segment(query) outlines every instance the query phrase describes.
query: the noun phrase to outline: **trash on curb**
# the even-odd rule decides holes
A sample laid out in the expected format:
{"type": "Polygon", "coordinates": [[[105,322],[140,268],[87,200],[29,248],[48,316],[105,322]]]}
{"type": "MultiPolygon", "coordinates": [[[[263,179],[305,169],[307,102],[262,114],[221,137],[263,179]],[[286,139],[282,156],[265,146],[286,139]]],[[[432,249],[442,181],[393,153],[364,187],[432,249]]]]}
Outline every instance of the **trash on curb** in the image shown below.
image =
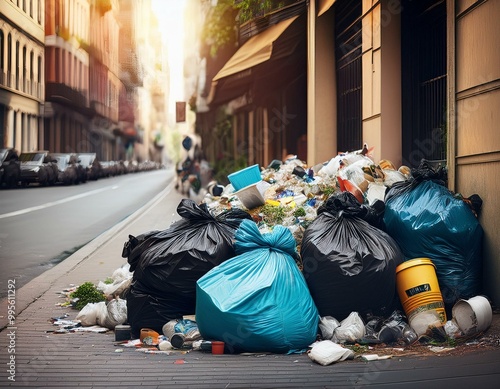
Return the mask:
{"type": "Polygon", "coordinates": [[[363,360],[366,361],[374,361],[390,359],[394,356],[390,355],[386,355],[370,354],[363,354],[359,357],[363,360]]]}
{"type": "Polygon", "coordinates": [[[188,319],[174,319],[166,323],[162,328],[162,332],[167,338],[170,342],[172,347],[179,349],[185,347],[192,347],[192,342],[201,339],[201,335],[198,329],[197,323],[195,321],[188,319]]]}
{"type": "Polygon", "coordinates": [[[355,355],[353,351],[342,346],[329,340],[325,340],[314,343],[311,348],[307,353],[310,359],[319,364],[325,366],[336,362],[343,361],[347,359],[353,359],[355,355]]]}
{"type": "Polygon", "coordinates": [[[429,346],[429,350],[435,353],[449,352],[450,351],[454,349],[451,347],[433,346],[429,346]]]}
{"type": "MultiPolygon", "coordinates": [[[[95,329],[115,329],[115,341],[125,348],[132,348],[144,353],[172,355],[200,351],[216,355],[234,353],[249,355],[272,353],[305,353],[316,363],[326,365],[354,358],[365,361],[383,360],[427,344],[432,353],[448,352],[454,349],[448,346],[479,335],[491,325],[491,306],[486,297],[479,295],[477,277],[480,264],[476,249],[481,245],[482,231],[477,219],[480,202],[450,192],[441,181],[445,172],[432,169],[424,160],[418,168],[396,167],[388,159],[374,163],[366,143],[361,150],[339,154],[325,163],[310,167],[293,155],[283,161],[274,160],[266,169],[255,165],[237,172],[225,188],[214,181],[200,204],[187,198],[181,201],[176,210],[182,219],[162,231],[149,231],[137,236],[130,235],[121,254],[128,262],[96,287],[105,299],[87,303],[77,315],[78,323],[66,322],[67,317],[57,318],[61,333],[95,329]],[[445,308],[452,308],[452,318],[446,317],[445,308]],[[424,270],[436,269],[432,275],[424,270]]],[[[77,290],[71,287],[65,293],[68,298],[77,290]]],[[[83,302],[73,298],[71,305],[83,302]]],[[[186,363],[182,358],[173,363],[186,363]]]]}
{"type": "Polygon", "coordinates": [[[197,205],[193,200],[183,199],[177,208],[177,212],[182,218],[163,231],[152,231],[137,237],[130,236],[124,247],[122,256],[126,257],[133,275],[132,283],[126,294],[127,308],[127,321],[131,325],[133,335],[137,336],[141,328],[148,327],[160,333],[165,322],[194,313],[196,302],[196,281],[211,269],[234,256],[233,240],[234,234],[242,220],[251,218],[244,210],[232,209],[215,216],[210,213],[205,204],[197,205]]]}

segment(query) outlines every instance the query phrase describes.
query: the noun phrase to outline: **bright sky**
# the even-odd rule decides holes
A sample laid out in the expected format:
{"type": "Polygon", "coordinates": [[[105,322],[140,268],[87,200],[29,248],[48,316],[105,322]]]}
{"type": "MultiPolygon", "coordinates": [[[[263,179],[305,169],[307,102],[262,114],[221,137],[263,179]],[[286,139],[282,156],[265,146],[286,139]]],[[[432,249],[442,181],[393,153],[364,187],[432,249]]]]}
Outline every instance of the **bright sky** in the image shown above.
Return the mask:
{"type": "Polygon", "coordinates": [[[152,7],[155,12],[162,33],[168,49],[170,72],[170,99],[176,101],[181,101],[185,99],[184,93],[183,72],[184,46],[183,48],[185,23],[184,22],[184,11],[186,4],[186,0],[152,0],[152,7]]]}

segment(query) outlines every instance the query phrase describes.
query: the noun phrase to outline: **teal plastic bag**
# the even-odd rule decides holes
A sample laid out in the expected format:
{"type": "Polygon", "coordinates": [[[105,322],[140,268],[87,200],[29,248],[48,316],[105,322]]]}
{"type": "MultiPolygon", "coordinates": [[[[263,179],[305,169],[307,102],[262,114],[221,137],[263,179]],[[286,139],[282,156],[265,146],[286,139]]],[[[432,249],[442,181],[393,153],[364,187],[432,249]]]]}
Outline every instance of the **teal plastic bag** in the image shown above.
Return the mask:
{"type": "Polygon", "coordinates": [[[304,278],[294,258],[297,256],[296,243],[290,231],[285,227],[277,225],[271,233],[261,234],[255,223],[245,219],[241,224],[235,235],[235,249],[237,256],[213,268],[197,281],[196,306],[196,320],[203,339],[223,341],[228,352],[259,352],[290,353],[302,351],[315,341],[318,331],[319,315],[304,278]]]}
{"type": "Polygon", "coordinates": [[[463,200],[455,197],[445,186],[431,180],[421,181],[409,181],[393,187],[386,195],[386,205],[384,219],[387,232],[398,242],[406,260],[423,257],[431,259],[436,267],[436,273],[445,305],[450,308],[458,299],[467,299],[481,293],[482,258],[481,254],[483,230],[471,209],[463,200]]]}

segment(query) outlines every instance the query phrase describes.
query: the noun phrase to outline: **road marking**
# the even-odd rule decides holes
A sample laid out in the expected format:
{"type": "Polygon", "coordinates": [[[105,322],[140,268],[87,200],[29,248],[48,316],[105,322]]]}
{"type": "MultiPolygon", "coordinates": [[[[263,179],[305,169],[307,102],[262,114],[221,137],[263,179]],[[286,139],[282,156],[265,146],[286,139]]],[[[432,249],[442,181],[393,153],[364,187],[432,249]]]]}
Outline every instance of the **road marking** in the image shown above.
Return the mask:
{"type": "Polygon", "coordinates": [[[78,199],[93,195],[106,190],[113,189],[113,190],[119,187],[115,185],[113,186],[109,186],[80,194],[63,199],[28,208],[16,211],[15,211],[0,215],[0,219],[16,216],[36,211],[58,205],[78,199]]]}

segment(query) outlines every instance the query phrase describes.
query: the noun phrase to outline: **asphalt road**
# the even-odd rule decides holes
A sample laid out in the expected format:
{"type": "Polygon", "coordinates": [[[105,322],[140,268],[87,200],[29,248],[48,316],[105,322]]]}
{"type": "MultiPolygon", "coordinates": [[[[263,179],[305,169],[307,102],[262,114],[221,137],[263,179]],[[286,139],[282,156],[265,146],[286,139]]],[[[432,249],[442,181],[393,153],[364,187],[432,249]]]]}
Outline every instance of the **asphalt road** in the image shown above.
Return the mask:
{"type": "Polygon", "coordinates": [[[0,193],[0,298],[6,297],[7,279],[16,279],[16,285],[20,287],[60,262],[84,245],[125,218],[145,204],[167,186],[174,176],[174,171],[163,169],[107,178],[78,185],[70,186],[40,187],[33,185],[27,188],[3,190],[0,193]]]}

